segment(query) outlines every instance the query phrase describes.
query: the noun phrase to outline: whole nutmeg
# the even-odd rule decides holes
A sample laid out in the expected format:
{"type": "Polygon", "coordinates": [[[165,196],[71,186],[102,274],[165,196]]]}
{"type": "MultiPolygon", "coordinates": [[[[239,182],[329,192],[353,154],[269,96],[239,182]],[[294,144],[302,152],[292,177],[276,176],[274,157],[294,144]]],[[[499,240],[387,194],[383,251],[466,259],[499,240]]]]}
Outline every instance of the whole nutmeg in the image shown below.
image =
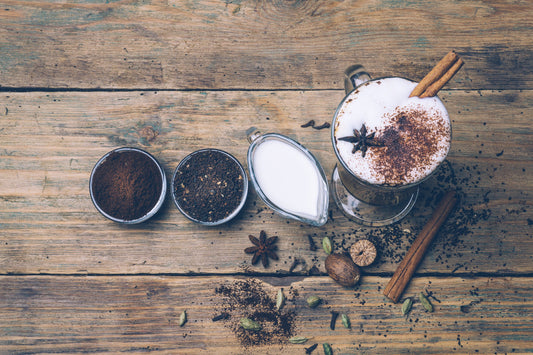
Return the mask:
{"type": "Polygon", "coordinates": [[[335,253],[328,256],[325,261],[325,267],[328,275],[341,285],[347,287],[352,287],[356,285],[360,279],[360,273],[359,269],[348,255],[335,253]]]}
{"type": "Polygon", "coordinates": [[[377,255],[377,251],[375,245],[370,241],[366,239],[361,239],[356,242],[351,246],[350,251],[350,255],[355,264],[362,267],[367,266],[373,263],[377,255]]]}

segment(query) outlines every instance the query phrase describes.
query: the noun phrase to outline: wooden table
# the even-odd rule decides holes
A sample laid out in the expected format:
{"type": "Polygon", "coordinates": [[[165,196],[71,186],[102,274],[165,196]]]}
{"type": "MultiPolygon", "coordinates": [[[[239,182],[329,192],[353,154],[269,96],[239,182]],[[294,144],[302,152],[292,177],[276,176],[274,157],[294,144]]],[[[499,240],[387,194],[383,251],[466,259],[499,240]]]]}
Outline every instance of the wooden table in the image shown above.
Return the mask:
{"type": "Polygon", "coordinates": [[[319,344],[313,354],[323,354],[322,343],[330,343],[334,353],[533,353],[533,158],[533,51],[533,9],[528,1],[246,1],[35,1],[3,0],[0,12],[0,353],[152,352],[190,354],[269,353],[303,354],[306,347],[319,344]],[[245,208],[233,223],[208,229],[186,220],[168,198],[159,214],[147,223],[134,226],[117,225],[96,212],[89,196],[88,181],[92,167],[103,154],[119,146],[135,146],[152,153],[164,165],[169,178],[180,160],[194,150],[207,147],[223,148],[245,164],[248,145],[244,131],[251,126],[292,137],[313,151],[330,178],[335,162],[329,131],[299,127],[308,121],[329,122],[344,93],[342,73],[351,64],[362,63],[373,76],[397,75],[420,80],[443,55],[454,48],[467,63],[440,94],[452,116],[453,146],[446,163],[432,179],[423,184],[419,200],[409,217],[390,227],[366,228],[349,221],[332,202],[328,224],[316,228],[280,217],[267,208],[251,189],[245,208]],[[383,295],[383,290],[409,246],[428,219],[443,190],[457,189],[461,203],[440,231],[404,295],[416,301],[408,316],[383,295]],[[245,343],[236,323],[249,309],[232,301],[244,285],[252,286],[272,301],[280,288],[288,298],[280,312],[292,315],[290,333],[278,335],[260,345],[245,343]],[[335,252],[346,250],[356,239],[369,238],[378,244],[379,260],[365,270],[359,285],[353,289],[339,287],[325,272],[321,239],[332,238],[335,252]],[[280,260],[266,268],[250,265],[251,257],[243,252],[250,234],[258,236],[261,230],[278,238],[280,260]],[[344,328],[338,319],[335,330],[330,329],[331,310],[350,316],[351,329],[344,328]],[[426,312],[415,295],[429,293],[435,312],[426,312]],[[306,306],[306,297],[318,294],[324,301],[316,310],[306,306]],[[309,337],[306,344],[289,344],[288,335],[309,337]],[[179,317],[185,309],[189,320],[180,328],[179,317]],[[227,319],[212,319],[227,310],[227,319]],[[320,247],[310,251],[310,239],[320,247]]]}

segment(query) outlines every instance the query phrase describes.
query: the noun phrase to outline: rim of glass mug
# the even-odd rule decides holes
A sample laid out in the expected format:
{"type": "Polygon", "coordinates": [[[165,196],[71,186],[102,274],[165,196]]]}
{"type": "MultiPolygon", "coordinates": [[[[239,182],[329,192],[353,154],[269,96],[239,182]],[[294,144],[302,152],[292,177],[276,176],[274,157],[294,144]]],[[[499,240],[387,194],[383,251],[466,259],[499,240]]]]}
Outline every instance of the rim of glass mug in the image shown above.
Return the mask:
{"type": "Polygon", "coordinates": [[[163,204],[166,196],[167,186],[166,175],[162,166],[154,156],[147,152],[141,149],[132,147],[119,147],[108,152],[98,160],[92,170],[89,182],[90,196],[93,203],[97,210],[105,217],[115,222],[123,224],[137,224],[146,221],[155,215],[159,210],[163,204]],[[154,207],[144,215],[138,218],[131,220],[120,219],[110,215],[99,206],[95,198],[93,188],[93,180],[95,172],[110,155],[119,152],[126,152],[128,151],[132,151],[140,153],[151,159],[157,167],[160,173],[162,186],[160,195],[154,207]]]}
{"type": "MultiPolygon", "coordinates": [[[[362,72],[363,75],[367,75],[369,79],[361,81],[356,87],[353,83],[358,81],[352,79],[351,83],[353,87],[351,90],[347,91],[344,97],[339,104],[334,114],[331,126],[331,141],[337,160],[342,166],[343,169],[350,174],[350,176],[366,187],[379,189],[385,191],[401,191],[414,188],[432,176],[438,169],[439,164],[433,171],[422,178],[412,183],[399,185],[393,185],[373,184],[364,180],[353,173],[341,156],[338,150],[336,142],[335,133],[336,124],[338,115],[343,105],[351,94],[356,90],[367,83],[392,78],[398,78],[406,80],[412,83],[416,83],[416,81],[400,76],[387,76],[375,78],[370,78],[369,74],[365,72],[362,72]]],[[[450,123],[450,138],[452,134],[451,121],[450,123]]],[[[444,105],[442,101],[438,96],[434,96],[444,105]]],[[[444,161],[447,157],[449,150],[443,160],[444,161]]],[[[363,67],[359,66],[354,66],[357,67],[363,67]]],[[[448,119],[449,121],[449,114],[448,119]]]]}
{"type": "Polygon", "coordinates": [[[172,199],[175,205],[182,214],[189,220],[204,226],[215,226],[223,224],[231,220],[239,214],[246,202],[248,193],[248,177],[244,168],[237,158],[229,153],[220,149],[214,148],[203,148],[190,153],[182,159],[174,171],[171,183],[171,189],[172,199]],[[243,190],[239,204],[234,211],[224,218],[219,220],[210,222],[197,219],[193,217],[183,210],[176,198],[174,191],[175,191],[175,184],[176,176],[180,168],[188,161],[196,155],[205,152],[218,152],[228,157],[236,163],[243,178],[243,190]]]}

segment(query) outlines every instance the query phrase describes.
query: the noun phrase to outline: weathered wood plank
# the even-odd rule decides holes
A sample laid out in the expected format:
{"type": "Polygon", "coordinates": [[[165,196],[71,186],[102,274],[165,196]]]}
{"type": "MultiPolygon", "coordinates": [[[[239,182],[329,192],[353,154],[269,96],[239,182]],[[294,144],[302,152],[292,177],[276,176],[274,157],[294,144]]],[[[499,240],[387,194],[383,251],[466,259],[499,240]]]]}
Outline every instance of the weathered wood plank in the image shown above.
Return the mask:
{"type": "Polygon", "coordinates": [[[503,275],[533,272],[532,195],[533,146],[531,120],[533,113],[533,91],[446,91],[442,94],[453,120],[453,144],[448,162],[435,177],[423,185],[420,199],[409,217],[391,228],[363,228],[347,220],[331,202],[331,220],[323,227],[315,228],[281,218],[268,210],[252,190],[243,213],[232,224],[218,228],[203,228],[186,220],[168,198],[159,215],[147,224],[125,227],[109,222],[97,212],[89,199],[88,180],[93,165],[106,151],[125,145],[141,147],[153,153],[164,165],[169,178],[180,160],[188,153],[200,148],[217,147],[232,153],[245,165],[248,145],[244,130],[253,125],[265,132],[278,132],[295,138],[314,152],[329,176],[335,164],[328,131],[299,127],[312,118],[319,123],[330,120],[343,91],[260,91],[174,92],[8,93],[0,98],[0,273],[107,274],[152,273],[287,272],[296,257],[301,263],[293,271],[306,274],[314,266],[323,271],[323,251],[309,251],[308,235],[318,244],[325,235],[333,238],[337,250],[347,248],[357,239],[370,236],[380,245],[380,261],[367,272],[393,272],[401,257],[432,212],[432,207],[442,190],[450,187],[459,189],[462,200],[460,210],[454,214],[436,240],[419,271],[433,273],[493,273],[503,275]],[[243,253],[249,234],[259,235],[260,229],[279,237],[280,260],[267,269],[250,266],[249,256],[243,253]]]}
{"type": "Polygon", "coordinates": [[[531,41],[533,34],[531,19],[533,12],[528,1],[463,1],[459,2],[367,0],[363,1],[222,1],[210,0],[188,1],[80,1],[74,2],[6,0],[0,10],[0,87],[54,88],[227,89],[340,89],[344,69],[356,62],[363,64],[376,76],[397,75],[420,79],[446,53],[454,47],[464,57],[466,65],[447,87],[469,89],[531,89],[533,80],[531,41]]]}
{"type": "MultiPolygon", "coordinates": [[[[275,337],[276,343],[244,348],[233,329],[242,316],[252,317],[253,310],[240,303],[229,309],[226,296],[215,291],[221,286],[228,286],[233,294],[238,288],[234,277],[170,277],[136,276],[107,277],[3,276],[0,280],[0,348],[10,354],[29,353],[135,352],[244,354],[303,353],[303,348],[318,342],[321,353],[322,342],[330,343],[335,353],[426,353],[525,353],[533,351],[531,340],[533,336],[533,305],[530,294],[533,284],[532,278],[415,278],[406,291],[406,298],[422,292],[432,292],[434,313],[426,312],[414,296],[414,307],[407,316],[402,316],[400,304],[393,304],[381,294],[388,278],[364,277],[355,290],[342,289],[327,277],[283,278],[265,278],[251,295],[261,297],[261,289],[268,298],[274,298],[278,289],[282,287],[287,298],[281,312],[294,312],[294,319],[286,323],[292,326],[293,334],[311,338],[307,344],[299,345],[288,344],[286,336],[275,337]],[[345,329],[338,318],[334,331],[330,329],[331,310],[347,314],[351,321],[352,329],[345,329]],[[325,301],[316,309],[307,308],[305,300],[309,295],[319,295],[325,301]],[[225,309],[229,313],[229,319],[215,322],[211,319],[225,309]],[[188,322],[182,327],[178,326],[182,310],[187,310],[188,322]]],[[[261,324],[267,329],[268,321],[261,324]]]]}

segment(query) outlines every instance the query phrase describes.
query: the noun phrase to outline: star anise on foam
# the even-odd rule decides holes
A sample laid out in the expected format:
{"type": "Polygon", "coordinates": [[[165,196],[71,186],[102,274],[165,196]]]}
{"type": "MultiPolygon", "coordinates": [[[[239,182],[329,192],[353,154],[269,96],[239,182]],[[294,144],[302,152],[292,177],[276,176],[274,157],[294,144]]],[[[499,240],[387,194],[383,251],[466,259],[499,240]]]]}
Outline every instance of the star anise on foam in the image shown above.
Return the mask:
{"type": "Polygon", "coordinates": [[[259,239],[249,234],[249,239],[254,245],[245,249],[245,253],[250,254],[254,254],[252,258],[252,264],[255,265],[260,260],[265,268],[268,267],[269,262],[269,258],[275,260],[279,259],[276,253],[277,247],[278,246],[274,245],[278,238],[277,236],[267,238],[266,233],[263,229],[260,233],[259,239]]]}
{"type": "Polygon", "coordinates": [[[354,145],[352,152],[354,155],[356,151],[361,150],[362,156],[364,158],[366,154],[368,147],[382,147],[384,144],[375,138],[375,131],[367,135],[367,127],[363,124],[360,130],[354,129],[354,133],[353,136],[342,137],[337,140],[353,143],[354,145]]]}

